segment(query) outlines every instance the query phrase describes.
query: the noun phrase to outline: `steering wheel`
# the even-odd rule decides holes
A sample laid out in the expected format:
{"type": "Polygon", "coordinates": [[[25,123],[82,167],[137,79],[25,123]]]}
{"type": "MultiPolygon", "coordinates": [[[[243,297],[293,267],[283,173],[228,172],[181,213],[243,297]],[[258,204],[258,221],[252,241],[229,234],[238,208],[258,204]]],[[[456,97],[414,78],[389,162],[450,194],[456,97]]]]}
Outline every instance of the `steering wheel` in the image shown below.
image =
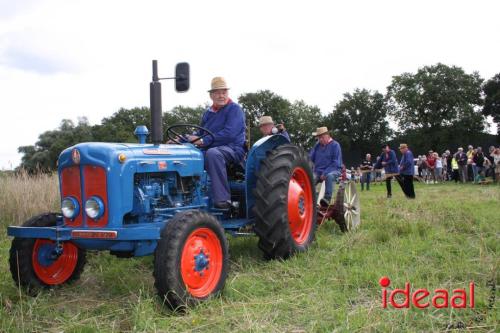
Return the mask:
{"type": "MultiPolygon", "coordinates": [[[[177,139],[180,137],[184,137],[188,133],[180,134],[173,129],[180,128],[185,128],[187,133],[187,129],[196,129],[200,130],[204,132],[198,139],[194,140],[186,140],[186,142],[193,144],[195,142],[208,136],[212,139],[209,145],[203,146],[206,148],[212,145],[212,144],[215,139],[214,134],[209,130],[203,127],[197,125],[191,124],[175,124],[168,127],[166,132],[168,139],[178,144],[183,144],[177,139]]],[[[192,130],[189,134],[190,135],[192,134],[192,130]]]]}

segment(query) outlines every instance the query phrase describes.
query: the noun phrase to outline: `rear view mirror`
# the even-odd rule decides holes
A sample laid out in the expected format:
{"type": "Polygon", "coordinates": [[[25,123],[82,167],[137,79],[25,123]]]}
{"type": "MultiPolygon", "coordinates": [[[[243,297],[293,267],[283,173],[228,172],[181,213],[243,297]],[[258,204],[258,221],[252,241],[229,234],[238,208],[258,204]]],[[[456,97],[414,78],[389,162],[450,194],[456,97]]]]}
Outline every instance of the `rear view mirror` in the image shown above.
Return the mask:
{"type": "Polygon", "coordinates": [[[175,73],[175,88],[177,92],[184,92],[188,90],[190,81],[189,78],[190,75],[189,70],[189,65],[186,61],[182,63],[178,63],[176,66],[175,73]]]}

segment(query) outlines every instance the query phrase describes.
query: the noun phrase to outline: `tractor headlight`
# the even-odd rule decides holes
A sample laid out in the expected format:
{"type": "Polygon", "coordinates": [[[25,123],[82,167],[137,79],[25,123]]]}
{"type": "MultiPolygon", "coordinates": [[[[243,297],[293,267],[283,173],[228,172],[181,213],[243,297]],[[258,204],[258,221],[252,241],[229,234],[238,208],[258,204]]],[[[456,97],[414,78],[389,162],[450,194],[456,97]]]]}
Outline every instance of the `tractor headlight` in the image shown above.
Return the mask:
{"type": "Polygon", "coordinates": [[[92,219],[99,219],[104,213],[104,205],[101,199],[95,196],[92,197],[86,201],[85,206],[85,210],[87,215],[92,219]]]}
{"type": "Polygon", "coordinates": [[[71,197],[67,197],[62,200],[61,205],[61,211],[64,217],[69,219],[73,219],[77,217],[80,209],[78,201],[75,198],[71,197]]]}

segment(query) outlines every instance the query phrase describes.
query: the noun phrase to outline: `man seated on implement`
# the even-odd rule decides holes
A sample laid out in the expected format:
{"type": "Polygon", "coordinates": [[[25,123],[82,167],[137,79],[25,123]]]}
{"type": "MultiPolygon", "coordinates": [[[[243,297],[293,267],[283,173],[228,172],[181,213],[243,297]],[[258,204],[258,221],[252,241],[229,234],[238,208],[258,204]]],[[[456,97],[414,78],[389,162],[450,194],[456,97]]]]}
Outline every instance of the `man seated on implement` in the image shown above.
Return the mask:
{"type": "Polygon", "coordinates": [[[325,191],[324,198],[320,200],[320,204],[325,207],[329,206],[333,195],[335,183],[341,175],[342,165],[342,153],[340,144],[331,137],[327,128],[328,127],[319,127],[312,135],[316,137],[318,141],[310,152],[310,158],[314,165],[314,175],[316,184],[325,181],[325,191]]]}
{"type": "MultiPolygon", "coordinates": [[[[211,88],[208,92],[213,103],[202,115],[201,126],[209,130],[214,134],[213,138],[209,135],[194,142],[195,145],[201,148],[208,148],[205,152],[205,167],[211,180],[212,199],[214,203],[214,207],[220,209],[226,209],[230,207],[230,192],[229,183],[227,177],[226,165],[234,163],[237,164],[243,161],[245,153],[245,117],[243,111],[240,106],[232,101],[228,96],[228,88],[225,80],[221,77],[214,77],[211,82],[211,88]]],[[[198,133],[187,138],[192,142],[205,133],[198,133]]]]}

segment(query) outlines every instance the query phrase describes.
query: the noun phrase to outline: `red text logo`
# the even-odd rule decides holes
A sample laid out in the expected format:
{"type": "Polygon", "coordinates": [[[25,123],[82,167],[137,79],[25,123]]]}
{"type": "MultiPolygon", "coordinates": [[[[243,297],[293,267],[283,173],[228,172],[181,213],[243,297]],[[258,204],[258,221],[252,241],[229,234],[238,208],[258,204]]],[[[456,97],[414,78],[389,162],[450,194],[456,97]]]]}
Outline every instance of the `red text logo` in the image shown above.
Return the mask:
{"type": "Polygon", "coordinates": [[[387,277],[381,277],[378,283],[383,287],[382,292],[382,307],[387,308],[389,303],[393,308],[410,308],[410,303],[417,308],[425,308],[432,306],[435,308],[447,308],[451,306],[453,308],[474,308],[474,282],[470,282],[468,290],[464,289],[454,289],[451,293],[445,289],[436,289],[432,292],[424,288],[421,288],[413,290],[409,282],[406,282],[404,289],[395,289],[389,290],[385,288],[390,286],[391,280],[387,277]],[[402,295],[400,296],[396,301],[396,295],[402,295]]]}

